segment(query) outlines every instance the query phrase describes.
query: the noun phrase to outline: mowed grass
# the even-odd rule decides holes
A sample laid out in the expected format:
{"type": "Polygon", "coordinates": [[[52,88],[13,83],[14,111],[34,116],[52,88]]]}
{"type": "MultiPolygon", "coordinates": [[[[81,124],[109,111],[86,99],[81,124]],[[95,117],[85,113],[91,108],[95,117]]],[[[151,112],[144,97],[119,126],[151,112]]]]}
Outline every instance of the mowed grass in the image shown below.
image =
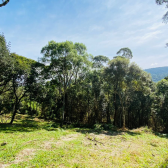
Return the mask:
{"type": "Polygon", "coordinates": [[[133,130],[121,131],[98,131],[91,129],[70,128],[62,129],[55,124],[34,118],[20,118],[12,125],[4,124],[0,124],[0,144],[4,143],[4,145],[0,147],[0,168],[11,167],[15,168],[32,167],[62,167],[83,168],[114,167],[147,167],[145,168],[154,167],[166,167],[166,163],[168,158],[168,138],[166,134],[155,134],[150,130],[146,128],[141,128],[133,130]]]}

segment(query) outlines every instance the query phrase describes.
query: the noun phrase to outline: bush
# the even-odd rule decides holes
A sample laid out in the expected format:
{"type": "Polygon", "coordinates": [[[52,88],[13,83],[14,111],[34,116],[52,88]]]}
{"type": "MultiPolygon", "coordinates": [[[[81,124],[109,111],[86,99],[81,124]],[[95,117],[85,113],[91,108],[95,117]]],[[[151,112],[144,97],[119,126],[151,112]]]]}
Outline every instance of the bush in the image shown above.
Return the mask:
{"type": "Polygon", "coordinates": [[[103,128],[101,124],[94,124],[94,129],[100,131],[98,130],[103,130],[103,128]]]}
{"type": "Polygon", "coordinates": [[[116,127],[112,124],[104,124],[103,127],[104,130],[116,130],[116,127]]]}

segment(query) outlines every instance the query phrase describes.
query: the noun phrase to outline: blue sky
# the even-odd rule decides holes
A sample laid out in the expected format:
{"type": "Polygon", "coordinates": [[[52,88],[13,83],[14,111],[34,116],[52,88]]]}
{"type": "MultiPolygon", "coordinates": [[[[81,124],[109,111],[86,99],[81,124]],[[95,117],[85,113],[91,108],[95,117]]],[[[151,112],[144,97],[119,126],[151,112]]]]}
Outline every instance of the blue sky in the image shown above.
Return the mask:
{"type": "Polygon", "coordinates": [[[103,55],[107,56],[111,59],[115,56],[117,51],[121,48],[128,47],[133,51],[133,57],[132,61],[136,62],[142,69],[165,66],[168,66],[168,48],[165,48],[165,45],[168,41],[168,25],[162,22],[162,16],[166,13],[166,9],[164,5],[160,6],[156,5],[155,0],[124,0],[53,0],[11,0],[5,7],[0,8],[0,33],[4,33],[6,40],[11,42],[11,51],[23,56],[36,60],[42,56],[40,53],[42,47],[46,45],[51,40],[55,40],[56,42],[60,42],[68,40],[75,42],[81,42],[85,44],[89,53],[95,56],[98,55],[103,55]]]}

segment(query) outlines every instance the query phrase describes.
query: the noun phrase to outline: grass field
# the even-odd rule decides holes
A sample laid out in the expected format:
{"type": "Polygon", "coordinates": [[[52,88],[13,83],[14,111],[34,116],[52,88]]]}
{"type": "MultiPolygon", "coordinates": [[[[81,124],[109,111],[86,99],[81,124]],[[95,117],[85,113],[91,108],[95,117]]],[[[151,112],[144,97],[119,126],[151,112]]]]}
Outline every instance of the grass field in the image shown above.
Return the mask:
{"type": "Polygon", "coordinates": [[[147,168],[156,167],[166,167],[166,164],[168,156],[168,138],[166,134],[157,134],[146,128],[141,128],[133,130],[121,131],[120,130],[110,131],[87,129],[73,128],[61,129],[51,122],[47,122],[36,118],[20,118],[12,125],[4,124],[0,124],[0,168],[10,167],[14,168],[33,167],[61,167],[84,168],[113,167],[117,168],[118,167],[143,167],[147,168]]]}

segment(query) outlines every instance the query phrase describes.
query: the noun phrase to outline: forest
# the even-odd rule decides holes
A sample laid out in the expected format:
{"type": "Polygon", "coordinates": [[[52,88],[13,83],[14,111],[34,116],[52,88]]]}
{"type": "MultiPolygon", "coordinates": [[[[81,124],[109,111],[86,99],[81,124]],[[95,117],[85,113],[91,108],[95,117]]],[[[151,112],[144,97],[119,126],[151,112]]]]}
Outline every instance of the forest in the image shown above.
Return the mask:
{"type": "Polygon", "coordinates": [[[143,1],[139,0],[135,1],[97,0],[80,0],[36,1],[26,0],[22,1],[12,0],[0,0],[0,24],[0,142],[0,168],[20,168],[25,167],[63,168],[67,167],[76,168],[112,168],[131,167],[129,168],[153,167],[164,168],[168,167],[168,84],[167,49],[163,50],[164,44],[168,47],[165,24],[160,23],[160,14],[163,15],[162,21],[168,23],[168,11],[162,5],[168,6],[168,0],[155,0],[152,5],[151,0],[143,1]]]}
{"type": "Polygon", "coordinates": [[[19,55],[15,53],[10,53],[10,46],[6,41],[5,36],[1,33],[0,38],[0,113],[1,122],[5,122],[4,116],[10,116],[11,125],[15,119],[16,114],[24,114],[58,122],[61,126],[69,124],[80,126],[91,127],[97,125],[104,128],[109,128],[114,126],[118,128],[127,128],[131,129],[146,126],[156,131],[168,132],[168,110],[167,106],[168,100],[168,78],[163,79],[155,84],[152,80],[151,75],[144,71],[135,63],[129,63],[133,56],[132,51],[128,48],[121,48],[111,61],[108,57],[102,55],[94,56],[88,53],[85,45],[81,43],[74,43],[70,41],[61,42],[49,41],[41,50],[42,56],[38,62],[19,55]]]}

